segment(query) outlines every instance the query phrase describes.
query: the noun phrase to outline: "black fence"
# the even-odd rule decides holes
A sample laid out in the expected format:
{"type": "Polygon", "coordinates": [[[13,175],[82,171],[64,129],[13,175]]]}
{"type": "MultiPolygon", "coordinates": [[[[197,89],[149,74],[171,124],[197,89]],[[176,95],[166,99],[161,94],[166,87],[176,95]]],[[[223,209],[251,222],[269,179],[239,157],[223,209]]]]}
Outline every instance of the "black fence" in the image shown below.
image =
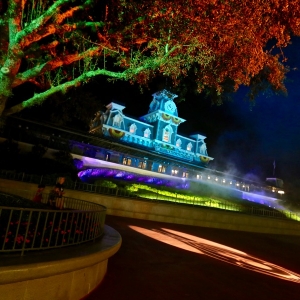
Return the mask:
{"type": "MultiPolygon", "coordinates": [[[[0,252],[20,252],[22,256],[25,251],[36,250],[42,250],[60,247],[64,247],[84,243],[95,240],[103,235],[106,212],[106,208],[101,205],[73,198],[63,197],[62,199],[64,210],[57,210],[52,208],[46,209],[23,208],[3,206],[0,206],[0,252]]],[[[0,193],[2,199],[11,197],[15,197],[11,190],[2,188],[0,193]]],[[[25,190],[22,194],[22,198],[31,200],[34,196],[25,190]]],[[[43,194],[42,203],[46,203],[49,195],[43,194]]]]}

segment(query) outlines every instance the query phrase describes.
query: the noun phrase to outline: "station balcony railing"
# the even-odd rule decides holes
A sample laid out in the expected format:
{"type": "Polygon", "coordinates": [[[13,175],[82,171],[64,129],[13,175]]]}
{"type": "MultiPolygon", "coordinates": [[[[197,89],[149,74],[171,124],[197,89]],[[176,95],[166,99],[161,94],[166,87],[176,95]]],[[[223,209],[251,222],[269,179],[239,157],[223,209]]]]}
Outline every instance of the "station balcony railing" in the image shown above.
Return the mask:
{"type": "MultiPolygon", "coordinates": [[[[38,250],[43,250],[80,244],[95,240],[103,235],[105,222],[106,210],[104,206],[86,201],[67,197],[62,198],[64,208],[60,210],[50,207],[47,209],[25,208],[4,206],[0,206],[0,253],[10,253],[19,252],[22,256],[25,251],[38,250]]],[[[33,195],[27,191],[18,191],[18,194],[22,197],[13,195],[9,189],[2,188],[0,192],[1,199],[12,198],[32,199],[33,195]]],[[[48,194],[43,194],[43,198],[42,203],[46,204],[48,198],[48,194]]],[[[4,203],[9,203],[9,199],[4,203]]]]}
{"type": "MultiPolygon", "coordinates": [[[[261,208],[249,205],[250,206],[235,204],[225,201],[217,203],[212,199],[201,200],[197,197],[182,197],[178,194],[174,197],[169,197],[161,195],[157,189],[157,194],[153,193],[147,198],[139,196],[138,193],[134,193],[129,190],[102,186],[78,181],[71,181],[67,180],[64,184],[66,189],[75,190],[106,195],[123,198],[134,198],[143,201],[156,201],[168,203],[188,205],[196,207],[204,207],[214,209],[220,209],[229,211],[233,211],[246,214],[266,217],[300,221],[300,214],[286,210],[261,208]]],[[[53,186],[55,183],[56,178],[49,176],[33,175],[8,171],[0,170],[0,178],[39,184],[42,182],[46,185],[53,186]]]]}

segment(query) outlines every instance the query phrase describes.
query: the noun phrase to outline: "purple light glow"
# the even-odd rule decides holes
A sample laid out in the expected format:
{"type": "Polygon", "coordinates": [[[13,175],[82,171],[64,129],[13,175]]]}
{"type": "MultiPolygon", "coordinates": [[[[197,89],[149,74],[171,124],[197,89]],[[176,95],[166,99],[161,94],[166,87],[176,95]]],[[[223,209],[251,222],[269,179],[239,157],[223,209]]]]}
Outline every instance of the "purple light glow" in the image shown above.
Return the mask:
{"type": "Polygon", "coordinates": [[[143,183],[149,183],[157,185],[171,187],[179,189],[188,189],[190,184],[177,178],[172,179],[172,180],[153,177],[132,173],[126,171],[122,171],[114,169],[102,168],[98,168],[94,169],[89,169],[78,172],[78,177],[84,182],[93,182],[98,179],[103,178],[120,179],[128,181],[143,183]]]}
{"type": "Polygon", "coordinates": [[[277,201],[278,199],[267,196],[251,193],[247,192],[243,192],[242,197],[242,199],[257,203],[271,207],[279,209],[284,209],[284,207],[283,207],[277,203],[277,201]]]}

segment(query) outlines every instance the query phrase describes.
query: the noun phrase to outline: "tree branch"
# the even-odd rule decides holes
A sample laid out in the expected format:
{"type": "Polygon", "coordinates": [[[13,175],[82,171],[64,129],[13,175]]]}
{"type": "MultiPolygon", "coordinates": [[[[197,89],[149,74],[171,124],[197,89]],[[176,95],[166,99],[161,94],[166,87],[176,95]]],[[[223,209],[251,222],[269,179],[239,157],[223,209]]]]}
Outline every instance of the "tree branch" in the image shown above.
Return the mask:
{"type": "Polygon", "coordinates": [[[84,4],[79,6],[74,7],[61,14],[58,14],[59,8],[65,4],[72,3],[72,0],[58,0],[47,9],[47,11],[38,18],[34,20],[26,27],[18,33],[15,40],[23,46],[21,47],[25,47],[31,44],[52,33],[57,32],[53,28],[60,24],[67,18],[72,17],[75,11],[82,10],[92,5],[93,0],[86,0],[84,4]],[[45,28],[43,28],[47,21],[57,13],[55,24],[55,26],[51,25],[45,28]],[[45,34],[41,33],[45,30],[45,34]],[[37,37],[40,36],[40,38],[37,37]]]}
{"type": "Polygon", "coordinates": [[[64,83],[54,87],[52,87],[46,91],[35,95],[31,98],[4,111],[2,115],[10,115],[21,111],[25,108],[33,106],[42,104],[48,97],[58,92],[66,93],[70,88],[79,86],[83,83],[96,76],[102,75],[113,78],[120,79],[125,79],[124,72],[114,72],[101,69],[97,69],[99,70],[91,71],[85,73],[73,80],[64,83]]]}
{"type": "Polygon", "coordinates": [[[56,33],[63,34],[67,32],[77,31],[75,30],[80,29],[91,27],[100,27],[104,26],[104,22],[80,22],[82,23],[65,24],[61,26],[57,26],[57,24],[51,24],[32,33],[25,38],[20,42],[20,44],[22,48],[23,49],[33,43],[39,41],[44,38],[48,36],[56,33]]]}
{"type": "Polygon", "coordinates": [[[102,49],[103,48],[97,47],[93,47],[81,53],[77,54],[66,55],[61,57],[58,57],[52,60],[40,65],[38,65],[31,69],[24,71],[26,72],[20,73],[18,74],[12,84],[13,88],[22,84],[30,79],[34,78],[43,74],[46,72],[53,70],[61,66],[65,65],[69,65],[74,62],[77,61],[81,60],[87,57],[91,57],[99,55],[102,49]]]}
{"type": "Polygon", "coordinates": [[[8,8],[9,20],[8,18],[9,34],[9,44],[14,46],[15,42],[15,38],[18,33],[21,29],[22,6],[22,0],[16,0],[14,1],[9,1],[8,4],[9,4],[8,8]]]}
{"type": "Polygon", "coordinates": [[[16,38],[16,42],[19,43],[23,40],[25,39],[31,34],[39,28],[43,26],[56,12],[57,14],[58,9],[64,4],[71,2],[70,0],[58,0],[47,9],[47,11],[38,18],[34,20],[27,26],[17,34],[16,38]]]}

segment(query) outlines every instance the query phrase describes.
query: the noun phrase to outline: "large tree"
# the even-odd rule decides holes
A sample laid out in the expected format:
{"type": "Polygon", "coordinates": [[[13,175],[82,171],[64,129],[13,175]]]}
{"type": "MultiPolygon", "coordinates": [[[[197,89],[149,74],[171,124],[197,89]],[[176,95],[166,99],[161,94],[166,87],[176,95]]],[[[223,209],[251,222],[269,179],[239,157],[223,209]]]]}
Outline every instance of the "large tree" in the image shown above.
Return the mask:
{"type": "Polygon", "coordinates": [[[299,0],[110,0],[1,0],[0,5],[0,115],[16,113],[27,107],[39,104],[55,93],[65,93],[69,89],[88,82],[91,78],[101,75],[115,80],[119,79],[144,84],[157,75],[168,77],[175,86],[187,77],[193,78],[199,92],[209,89],[221,94],[229,83],[236,91],[240,85],[252,86],[256,89],[267,84],[276,90],[285,90],[283,81],[287,69],[284,65],[285,58],[282,49],[288,45],[292,35],[300,35],[300,13],[299,0]],[[21,96],[14,100],[15,90],[25,84],[32,92],[25,100],[21,96]]]}

